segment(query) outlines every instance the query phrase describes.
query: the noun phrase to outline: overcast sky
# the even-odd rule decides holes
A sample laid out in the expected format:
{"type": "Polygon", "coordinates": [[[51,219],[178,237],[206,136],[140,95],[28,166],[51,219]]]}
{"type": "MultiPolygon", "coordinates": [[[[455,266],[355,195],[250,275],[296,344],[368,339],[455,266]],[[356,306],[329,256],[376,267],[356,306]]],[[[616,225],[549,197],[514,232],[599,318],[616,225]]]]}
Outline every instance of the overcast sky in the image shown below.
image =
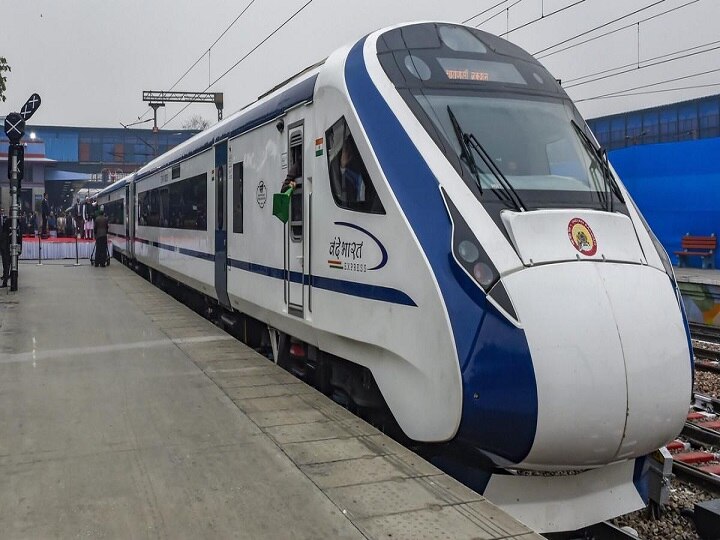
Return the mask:
{"type": "MultiPolygon", "coordinates": [[[[499,3],[495,8],[467,23],[498,35],[530,22],[507,36],[531,54],[643,8],[640,12],[566,44],[572,44],[624,26],[630,27],[540,60],[560,80],[586,118],[720,93],[720,49],[702,52],[720,45],[720,1],[714,0],[400,0],[309,0],[279,0],[0,0],[0,56],[6,57],[13,70],[8,75],[7,101],[0,104],[0,117],[20,107],[33,91],[41,95],[43,104],[31,124],[115,127],[149,117],[148,109],[141,99],[143,90],[168,90],[246,7],[250,7],[174,89],[201,92],[300,8],[301,12],[209,90],[224,92],[226,116],[299,70],[327,56],[334,49],[380,27],[411,20],[439,20],[461,22],[499,3]],[[628,73],[572,87],[573,79],[627,65],[628,73]],[[642,65],[669,59],[673,53],[681,52],[701,54],[637,70],[638,54],[642,65]],[[629,89],[642,95],[584,100],[629,89]],[[702,85],[707,87],[659,93],[663,89],[702,85]],[[680,9],[644,22],[635,23],[674,8],[680,9]],[[635,88],[671,79],[680,80],[644,88],[635,88]],[[719,71],[701,76],[687,77],[710,69],[719,71]]],[[[213,105],[191,105],[165,127],[178,128],[195,113],[215,123],[216,115],[213,105]]],[[[169,104],[158,112],[159,126],[168,121],[185,105],[169,104]]]]}

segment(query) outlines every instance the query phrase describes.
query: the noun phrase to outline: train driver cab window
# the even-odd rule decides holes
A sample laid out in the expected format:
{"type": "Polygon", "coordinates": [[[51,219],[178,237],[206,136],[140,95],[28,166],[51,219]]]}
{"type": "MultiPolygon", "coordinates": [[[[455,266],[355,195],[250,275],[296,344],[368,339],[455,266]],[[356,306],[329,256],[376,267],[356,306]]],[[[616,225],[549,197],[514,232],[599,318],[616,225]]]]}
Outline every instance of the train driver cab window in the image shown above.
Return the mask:
{"type": "Polygon", "coordinates": [[[290,128],[288,134],[289,139],[288,166],[288,173],[295,178],[296,186],[291,197],[289,226],[290,224],[290,236],[293,241],[298,242],[302,240],[303,232],[303,192],[302,188],[303,184],[303,126],[299,125],[290,128]]]}
{"type": "Polygon", "coordinates": [[[344,117],[339,120],[326,132],[327,154],[331,190],[336,204],[341,208],[361,212],[379,214],[385,214],[384,208],[376,192],[346,121],[344,117]]]}

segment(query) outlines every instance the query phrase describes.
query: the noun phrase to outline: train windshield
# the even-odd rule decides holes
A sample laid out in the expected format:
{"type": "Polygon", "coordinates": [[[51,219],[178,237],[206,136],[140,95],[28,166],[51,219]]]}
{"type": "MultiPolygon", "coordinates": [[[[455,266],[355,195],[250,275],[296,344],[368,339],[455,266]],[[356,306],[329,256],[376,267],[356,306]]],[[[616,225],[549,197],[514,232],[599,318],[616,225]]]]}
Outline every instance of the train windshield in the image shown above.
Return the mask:
{"type": "Polygon", "coordinates": [[[423,23],[390,30],[378,39],[378,59],[393,84],[428,133],[482,203],[497,209],[582,208],[626,212],[623,197],[612,174],[603,151],[595,145],[583,120],[557,81],[529,54],[506,41],[478,30],[450,24],[423,23]]]}
{"type": "Polygon", "coordinates": [[[584,137],[571,109],[560,101],[531,100],[503,97],[422,93],[415,96],[419,104],[438,130],[444,134],[451,147],[467,168],[479,191],[489,190],[505,191],[514,190],[523,203],[532,207],[543,203],[531,192],[543,192],[541,199],[547,199],[550,191],[562,193],[564,199],[585,199],[588,204],[594,202],[601,208],[609,208],[610,198],[618,198],[615,184],[600,155],[584,137]],[[567,192],[576,193],[576,197],[568,197],[567,192]]]}

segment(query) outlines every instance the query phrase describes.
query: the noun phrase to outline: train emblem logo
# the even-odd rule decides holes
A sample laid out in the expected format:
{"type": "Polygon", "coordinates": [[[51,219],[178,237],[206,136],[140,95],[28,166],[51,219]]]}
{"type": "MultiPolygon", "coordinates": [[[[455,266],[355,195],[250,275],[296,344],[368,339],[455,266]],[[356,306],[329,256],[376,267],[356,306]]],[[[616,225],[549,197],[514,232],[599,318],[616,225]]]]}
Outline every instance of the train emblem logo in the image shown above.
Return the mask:
{"type": "Polygon", "coordinates": [[[382,242],[369,231],[355,224],[344,222],[335,222],[333,224],[343,229],[337,229],[329,244],[329,252],[328,267],[335,269],[356,272],[365,272],[382,269],[387,263],[389,256],[382,242]]]}
{"type": "Polygon", "coordinates": [[[573,218],[568,225],[568,236],[575,249],[584,255],[591,256],[597,252],[597,243],[593,232],[589,225],[583,220],[579,218],[573,218]]]}
{"type": "Polygon", "coordinates": [[[258,185],[256,191],[256,199],[257,203],[261,209],[264,208],[266,202],[268,197],[267,193],[267,189],[265,183],[261,180],[258,185]]]}

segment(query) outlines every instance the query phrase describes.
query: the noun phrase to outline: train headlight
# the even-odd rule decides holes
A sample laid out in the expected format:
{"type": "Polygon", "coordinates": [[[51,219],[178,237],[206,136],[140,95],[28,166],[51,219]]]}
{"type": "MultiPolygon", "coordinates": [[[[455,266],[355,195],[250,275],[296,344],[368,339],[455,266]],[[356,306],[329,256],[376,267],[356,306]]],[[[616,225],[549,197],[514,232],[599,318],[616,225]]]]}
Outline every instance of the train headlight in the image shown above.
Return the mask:
{"type": "Polygon", "coordinates": [[[460,267],[487,293],[498,281],[500,276],[491,260],[480,244],[472,231],[445,192],[441,189],[453,225],[452,240],[452,253],[453,257],[460,267]]]}
{"type": "Polygon", "coordinates": [[[478,283],[487,291],[492,285],[495,281],[496,277],[491,267],[487,264],[483,262],[479,262],[474,265],[473,270],[473,276],[478,283]]]}
{"type": "Polygon", "coordinates": [[[458,248],[458,254],[463,261],[469,264],[474,263],[478,259],[480,255],[478,247],[472,242],[468,240],[464,240],[459,243],[458,248]]]}

